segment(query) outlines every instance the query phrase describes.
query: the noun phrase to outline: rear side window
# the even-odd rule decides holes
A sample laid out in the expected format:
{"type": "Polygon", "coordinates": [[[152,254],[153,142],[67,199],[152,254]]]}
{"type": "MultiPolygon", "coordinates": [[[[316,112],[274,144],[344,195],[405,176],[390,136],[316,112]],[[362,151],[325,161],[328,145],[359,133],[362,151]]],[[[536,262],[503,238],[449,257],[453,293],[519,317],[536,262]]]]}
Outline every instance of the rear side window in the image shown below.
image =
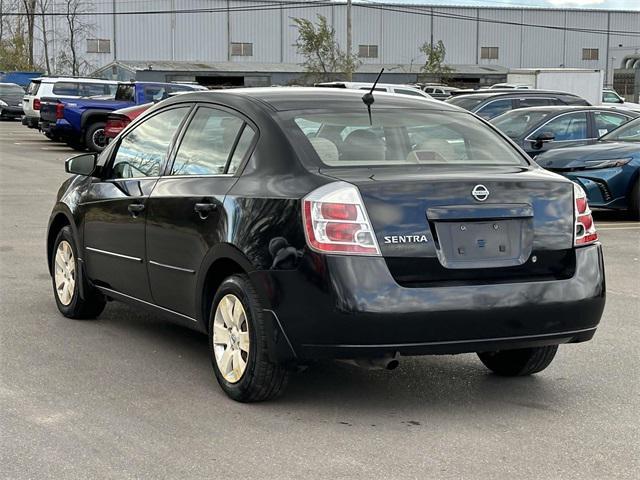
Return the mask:
{"type": "Polygon", "coordinates": [[[61,96],[79,96],[79,84],[76,82],[56,82],[53,87],[53,94],[61,96]]]}
{"type": "Polygon", "coordinates": [[[130,84],[119,84],[116,91],[115,100],[122,101],[135,102],[135,89],[134,85],[130,84]]]}
{"type": "Polygon", "coordinates": [[[608,133],[629,120],[629,118],[623,115],[611,112],[599,112],[597,111],[593,113],[594,117],[596,130],[599,137],[604,135],[608,133]]]}
{"type": "Polygon", "coordinates": [[[188,111],[190,107],[180,107],[164,111],[151,117],[137,126],[127,134],[121,141],[116,152],[112,166],[112,178],[136,178],[160,175],[163,166],[166,158],[169,145],[182,120],[188,111]]]}
{"type": "Polygon", "coordinates": [[[478,109],[475,113],[483,118],[488,119],[495,117],[499,115],[512,109],[513,108],[513,104],[511,99],[501,99],[497,100],[491,101],[484,106],[478,109]]]}
{"type": "Polygon", "coordinates": [[[37,95],[40,85],[40,81],[31,81],[27,87],[25,94],[30,95],[34,96],[37,95]]]}
{"type": "MultiPolygon", "coordinates": [[[[200,107],[189,124],[178,149],[170,175],[215,175],[224,173],[228,161],[238,137],[242,133],[244,121],[235,115],[225,111],[206,107],[200,107]]],[[[246,151],[247,145],[243,145],[246,151]]]]}
{"type": "Polygon", "coordinates": [[[371,126],[365,108],[363,112],[346,111],[321,113],[301,112],[292,114],[301,136],[303,133],[324,165],[331,167],[433,164],[451,164],[522,165],[526,163],[516,150],[498,134],[470,114],[455,112],[439,112],[404,109],[373,111],[371,126]]]}
{"type": "Polygon", "coordinates": [[[478,105],[484,101],[484,98],[471,95],[467,96],[460,96],[451,98],[446,100],[446,102],[460,107],[465,109],[471,111],[478,105]]]}
{"type": "Polygon", "coordinates": [[[528,98],[519,98],[519,108],[533,107],[542,106],[548,106],[554,104],[553,100],[548,98],[541,98],[532,97],[528,98]]]}
{"type": "Polygon", "coordinates": [[[95,96],[114,95],[115,93],[115,85],[95,83],[84,83],[79,86],[80,96],[85,97],[95,96]]]}
{"type": "Polygon", "coordinates": [[[555,137],[554,141],[561,141],[580,140],[588,138],[587,129],[587,114],[583,112],[574,113],[561,115],[551,120],[537,130],[537,133],[552,132],[555,137]]]}

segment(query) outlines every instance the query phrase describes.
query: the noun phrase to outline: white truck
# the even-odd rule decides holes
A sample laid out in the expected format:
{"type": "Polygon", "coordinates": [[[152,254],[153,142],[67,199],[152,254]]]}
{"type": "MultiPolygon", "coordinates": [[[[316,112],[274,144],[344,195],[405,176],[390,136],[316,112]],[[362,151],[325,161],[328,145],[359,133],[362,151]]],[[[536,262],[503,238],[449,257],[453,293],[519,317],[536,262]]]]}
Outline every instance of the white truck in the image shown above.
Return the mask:
{"type": "Polygon", "coordinates": [[[532,88],[536,89],[560,91],[571,93],[579,96],[583,98],[593,105],[600,105],[602,101],[604,74],[602,70],[567,68],[526,68],[509,70],[507,77],[507,82],[511,84],[526,85],[532,88]]]}

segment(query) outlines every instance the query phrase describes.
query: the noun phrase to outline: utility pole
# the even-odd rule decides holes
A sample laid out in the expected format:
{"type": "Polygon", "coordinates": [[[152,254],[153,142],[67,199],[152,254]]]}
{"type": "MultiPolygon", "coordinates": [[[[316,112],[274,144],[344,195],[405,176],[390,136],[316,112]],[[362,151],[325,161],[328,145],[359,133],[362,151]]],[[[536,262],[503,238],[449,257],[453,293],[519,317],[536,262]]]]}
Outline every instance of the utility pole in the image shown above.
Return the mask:
{"type": "MultiPolygon", "coordinates": [[[[351,57],[352,51],[352,0],[347,0],[347,37],[346,46],[347,54],[351,57]]],[[[346,72],[346,81],[352,81],[352,72],[348,71],[350,72],[346,72]]]]}

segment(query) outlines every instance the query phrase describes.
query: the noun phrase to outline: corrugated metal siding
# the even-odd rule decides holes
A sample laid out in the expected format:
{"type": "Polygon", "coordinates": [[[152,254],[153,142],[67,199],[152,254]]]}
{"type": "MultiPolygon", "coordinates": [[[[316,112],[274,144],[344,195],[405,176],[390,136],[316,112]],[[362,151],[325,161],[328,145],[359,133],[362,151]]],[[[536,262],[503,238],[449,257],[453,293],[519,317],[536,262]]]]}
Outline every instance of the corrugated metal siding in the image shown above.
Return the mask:
{"type": "MultiPolygon", "coordinates": [[[[230,56],[231,61],[281,62],[281,47],[282,43],[280,26],[281,18],[279,9],[255,12],[231,12],[230,17],[230,42],[243,42],[253,43],[253,57],[241,56],[230,56]]],[[[260,6],[260,2],[231,1],[230,8],[252,5],[260,6]]]]}
{"type": "MultiPolygon", "coordinates": [[[[175,15],[175,60],[194,61],[227,61],[228,44],[227,29],[227,13],[215,13],[207,12],[205,13],[175,15]]],[[[179,9],[226,8],[227,1],[215,0],[180,0],[179,9]]]]}
{"type": "MultiPolygon", "coordinates": [[[[383,49],[383,35],[382,24],[383,12],[380,10],[354,7],[352,13],[352,33],[353,53],[358,54],[360,44],[367,45],[378,45],[378,58],[361,58],[362,62],[376,64],[381,63],[381,56],[383,49]]],[[[341,47],[346,48],[346,37],[345,42],[341,47]]]]}
{"type": "MultiPolygon", "coordinates": [[[[522,60],[522,67],[544,68],[545,67],[559,67],[563,65],[564,61],[564,31],[544,28],[528,27],[523,27],[522,60]]],[[[561,11],[535,10],[523,10],[523,24],[540,24],[564,28],[565,18],[565,12],[561,11]]]]}
{"type": "MultiPolygon", "coordinates": [[[[118,58],[128,60],[167,60],[172,59],[172,15],[166,14],[156,15],[118,15],[117,36],[118,58]]],[[[149,3],[144,0],[131,0],[124,3],[118,3],[117,7],[119,12],[141,11],[149,8],[149,3]]],[[[172,0],[153,0],[153,10],[167,10],[172,8],[172,0]]]]}
{"type": "Polygon", "coordinates": [[[468,64],[476,62],[477,23],[473,19],[477,14],[477,10],[469,8],[437,8],[432,10],[437,14],[444,14],[445,16],[436,16],[434,19],[434,43],[441,39],[445,45],[447,54],[446,59],[446,63],[468,64]],[[457,15],[466,17],[465,19],[451,18],[450,15],[457,15]]]}
{"type": "MultiPolygon", "coordinates": [[[[640,52],[640,38],[615,34],[611,34],[610,39],[610,57],[615,57],[615,60],[611,60],[615,68],[620,68],[624,56],[627,55],[640,52]]],[[[610,17],[610,30],[615,31],[640,31],[640,12],[634,13],[621,13],[611,12],[610,17]]]]}
{"type": "Polygon", "coordinates": [[[501,65],[520,66],[521,60],[522,11],[498,9],[479,9],[479,16],[480,20],[488,20],[485,22],[481,21],[479,24],[478,45],[478,63],[484,65],[501,65]],[[499,47],[498,59],[482,59],[480,53],[482,47],[499,47]],[[498,23],[491,23],[491,21],[497,21],[514,23],[518,25],[498,23]]]}
{"type": "Polygon", "coordinates": [[[305,18],[317,23],[317,16],[321,15],[327,18],[331,25],[332,19],[332,7],[321,7],[319,8],[291,9],[286,9],[282,11],[283,24],[283,63],[301,63],[304,58],[297,53],[295,45],[298,35],[297,28],[292,18],[305,18]]]}
{"type": "Polygon", "coordinates": [[[382,35],[383,43],[380,49],[382,63],[393,63],[415,65],[418,69],[424,62],[424,55],[418,50],[423,43],[430,41],[431,31],[431,22],[430,17],[418,15],[412,15],[396,12],[384,12],[382,19],[382,35]]]}
{"type": "MultiPolygon", "coordinates": [[[[602,69],[606,68],[606,56],[607,40],[606,35],[571,31],[567,31],[566,36],[566,46],[565,51],[566,63],[565,67],[572,67],[602,69]],[[599,51],[599,60],[586,61],[588,60],[582,60],[582,48],[597,48],[599,51]]],[[[607,16],[606,12],[575,12],[567,11],[567,28],[591,28],[607,30],[607,16]]]]}

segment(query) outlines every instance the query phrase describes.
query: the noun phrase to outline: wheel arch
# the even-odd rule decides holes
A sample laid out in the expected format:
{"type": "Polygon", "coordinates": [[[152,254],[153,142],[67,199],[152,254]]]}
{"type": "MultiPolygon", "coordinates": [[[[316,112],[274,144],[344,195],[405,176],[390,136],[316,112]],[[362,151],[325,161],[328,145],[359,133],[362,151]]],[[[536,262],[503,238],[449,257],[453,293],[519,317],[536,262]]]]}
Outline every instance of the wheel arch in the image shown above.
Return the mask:
{"type": "Polygon", "coordinates": [[[71,215],[62,208],[59,208],[53,212],[50,218],[47,234],[46,244],[47,254],[47,264],[50,274],[52,274],[52,268],[53,246],[56,238],[61,229],[66,226],[70,226],[73,232],[74,238],[78,239],[76,227],[71,215]]]}
{"type": "Polygon", "coordinates": [[[224,279],[234,274],[247,274],[256,269],[245,255],[236,247],[230,244],[225,243],[214,246],[208,253],[202,263],[197,283],[196,294],[196,301],[198,317],[197,319],[203,327],[205,332],[208,331],[208,320],[209,310],[217,289],[224,279]]]}
{"type": "Polygon", "coordinates": [[[97,121],[106,121],[108,116],[111,112],[111,111],[99,109],[90,109],[83,112],[81,119],[81,128],[83,132],[93,123],[97,121]]]}

